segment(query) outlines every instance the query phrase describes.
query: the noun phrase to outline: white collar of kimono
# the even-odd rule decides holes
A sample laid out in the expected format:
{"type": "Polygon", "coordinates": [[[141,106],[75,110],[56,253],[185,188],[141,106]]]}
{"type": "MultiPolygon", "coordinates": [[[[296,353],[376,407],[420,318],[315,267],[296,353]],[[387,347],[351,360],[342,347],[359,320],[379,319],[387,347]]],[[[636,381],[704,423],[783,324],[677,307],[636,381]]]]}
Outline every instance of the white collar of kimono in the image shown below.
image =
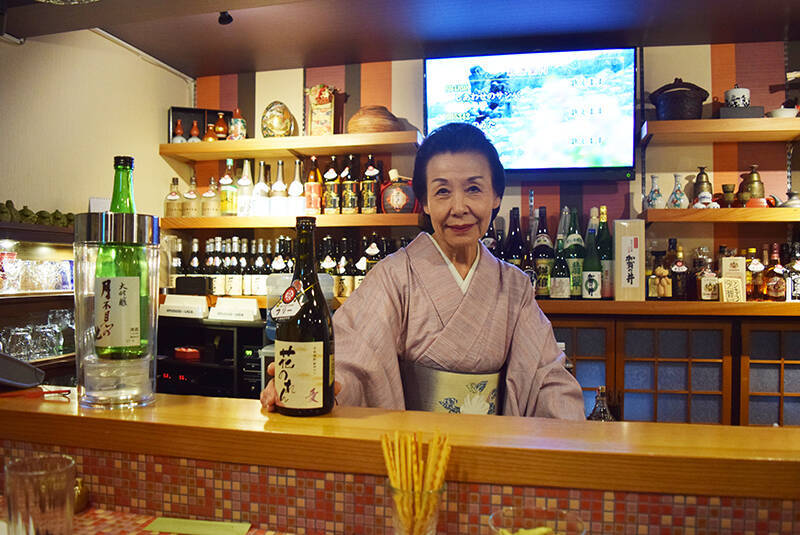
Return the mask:
{"type": "Polygon", "coordinates": [[[452,261],[447,257],[435,239],[429,233],[425,233],[429,238],[441,255],[458,285],[465,295],[478,265],[481,253],[481,248],[477,246],[477,252],[476,257],[466,277],[462,278],[452,261]]]}

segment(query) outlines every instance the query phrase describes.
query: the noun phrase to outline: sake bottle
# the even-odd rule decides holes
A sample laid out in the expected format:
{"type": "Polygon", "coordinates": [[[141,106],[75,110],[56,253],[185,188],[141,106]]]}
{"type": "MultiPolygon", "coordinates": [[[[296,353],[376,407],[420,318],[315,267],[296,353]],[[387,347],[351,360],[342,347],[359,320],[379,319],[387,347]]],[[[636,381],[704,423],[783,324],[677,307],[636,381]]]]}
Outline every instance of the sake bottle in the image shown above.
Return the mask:
{"type": "MultiPolygon", "coordinates": [[[[107,243],[98,248],[95,271],[95,324],[97,328],[95,335],[95,346],[98,357],[108,359],[136,359],[146,356],[148,342],[148,304],[149,300],[148,265],[143,246],[129,243],[107,243]]],[[[115,176],[110,212],[135,215],[136,211],[133,195],[133,158],[129,156],[116,156],[114,160],[115,176]]]]}
{"type": "Polygon", "coordinates": [[[592,411],[586,420],[595,421],[600,421],[613,422],[615,420],[607,404],[606,391],[605,385],[602,385],[597,388],[596,400],[592,411]]]}
{"type": "MultiPolygon", "coordinates": [[[[301,180],[302,168],[302,164],[301,160],[295,159],[294,175],[293,179],[288,188],[289,206],[290,214],[295,216],[303,214],[305,209],[304,186],[301,180]]],[[[278,165],[283,166],[283,164],[281,160],[278,165]]]]}
{"type": "Polygon", "coordinates": [[[319,282],[315,266],[315,217],[298,217],[296,225],[296,261],[292,284],[286,289],[278,305],[271,312],[276,323],[274,386],[277,394],[276,411],[282,414],[294,416],[314,416],[331,412],[334,402],[334,333],[330,312],[319,282]]]}
{"type": "Polygon", "coordinates": [[[250,215],[255,216],[270,216],[270,187],[265,178],[265,162],[260,160],[259,165],[258,179],[253,188],[251,203],[250,215]]]}
{"type": "Polygon", "coordinates": [[[220,189],[220,193],[221,215],[226,216],[236,216],[238,212],[237,207],[237,185],[233,178],[234,173],[233,168],[233,159],[226,159],[226,169],[225,174],[219,179],[220,189]]]}
{"type": "Polygon", "coordinates": [[[568,265],[564,255],[564,239],[558,239],[557,241],[554,264],[550,276],[550,291],[549,295],[551,299],[570,299],[570,273],[568,265]]]}
{"type": "Polygon", "coordinates": [[[204,217],[216,217],[221,215],[221,204],[217,185],[213,175],[210,179],[209,189],[202,194],[201,203],[201,215],[204,217]]]}
{"type": "Polygon", "coordinates": [[[597,250],[599,255],[602,268],[601,293],[601,299],[613,299],[614,293],[613,289],[614,269],[613,242],[608,225],[607,207],[601,204],[600,209],[599,223],[596,240],[597,250]]]}
{"type": "MultiPolygon", "coordinates": [[[[276,216],[286,216],[297,215],[292,213],[290,203],[288,196],[288,189],[284,179],[284,173],[283,160],[277,161],[276,181],[271,185],[270,202],[271,215],[276,216]]],[[[266,165],[266,171],[267,183],[271,178],[271,165],[266,165]]]]}
{"type": "Polygon", "coordinates": [[[321,214],[322,179],[321,174],[318,168],[317,157],[311,156],[311,166],[307,180],[304,186],[305,196],[305,214],[312,216],[321,214]]]}
{"type": "Polygon", "coordinates": [[[599,255],[596,248],[595,237],[596,230],[593,228],[589,228],[587,234],[587,238],[585,246],[585,256],[582,267],[582,283],[581,296],[585,299],[601,299],[602,266],[599,255]]]}
{"type": "Polygon", "coordinates": [[[574,299],[580,298],[582,293],[582,269],[585,252],[584,242],[579,230],[577,209],[570,209],[570,220],[565,243],[565,257],[569,267],[571,280],[570,289],[571,297],[574,299]]]}
{"type": "Polygon", "coordinates": [[[509,218],[510,222],[509,229],[509,234],[505,244],[504,253],[504,257],[506,261],[518,267],[520,266],[525,255],[525,245],[520,226],[519,208],[515,207],[511,209],[509,218]]]}
{"type": "Polygon", "coordinates": [[[181,210],[181,215],[184,217],[197,217],[201,215],[201,203],[202,205],[201,197],[197,191],[197,186],[196,175],[191,175],[189,191],[184,192],[181,210]]]}
{"type": "Polygon", "coordinates": [[[547,214],[545,206],[541,206],[538,210],[540,221],[537,229],[537,233],[533,245],[533,256],[535,260],[535,268],[536,274],[535,279],[535,292],[537,298],[546,298],[550,295],[551,281],[551,274],[554,264],[554,253],[551,239],[548,231],[547,222],[547,214]]]}
{"type": "Polygon", "coordinates": [[[179,177],[173,177],[171,181],[170,191],[165,199],[164,206],[164,217],[181,217],[183,212],[182,208],[181,195],[179,191],[179,177]]]}
{"type": "Polygon", "coordinates": [[[243,163],[242,175],[237,181],[237,215],[242,216],[248,216],[252,215],[252,201],[254,185],[251,174],[250,163],[246,158],[243,163]]]}

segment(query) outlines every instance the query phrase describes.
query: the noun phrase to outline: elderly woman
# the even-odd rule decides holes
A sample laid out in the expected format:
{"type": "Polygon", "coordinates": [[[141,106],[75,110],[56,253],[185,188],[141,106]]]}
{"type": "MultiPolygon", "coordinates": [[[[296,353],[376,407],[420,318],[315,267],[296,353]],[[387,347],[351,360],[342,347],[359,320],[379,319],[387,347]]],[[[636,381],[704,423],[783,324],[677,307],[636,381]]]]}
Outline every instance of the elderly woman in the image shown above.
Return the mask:
{"type": "MultiPolygon", "coordinates": [[[[388,408],[584,419],[580,385],[563,367],[564,354],[558,349],[550,323],[536,304],[530,279],[518,268],[497,259],[479,242],[499,209],[505,185],[505,174],[496,150],[480,130],[466,123],[450,123],[430,133],[416,155],[413,186],[433,229],[433,235],[422,231],[409,245],[379,262],[334,317],[337,401],[341,404],[388,408]]],[[[271,381],[260,397],[268,410],[275,403],[275,393],[271,381]]]]}

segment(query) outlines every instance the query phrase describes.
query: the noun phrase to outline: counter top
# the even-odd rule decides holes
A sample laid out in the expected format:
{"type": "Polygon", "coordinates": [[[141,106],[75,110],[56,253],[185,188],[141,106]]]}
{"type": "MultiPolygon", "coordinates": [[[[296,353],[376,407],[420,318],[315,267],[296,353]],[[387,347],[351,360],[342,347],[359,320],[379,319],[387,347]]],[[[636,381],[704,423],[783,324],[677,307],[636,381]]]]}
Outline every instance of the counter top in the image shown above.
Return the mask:
{"type": "Polygon", "coordinates": [[[449,434],[453,448],[447,479],[454,481],[569,488],[796,499],[800,496],[800,428],[767,428],[681,424],[573,422],[533,418],[441,414],[338,406],[330,415],[313,418],[295,418],[263,412],[257,400],[200,397],[159,394],[154,405],[136,410],[112,411],[79,408],[74,388],[66,401],[16,397],[0,399],[0,438],[44,443],[300,469],[385,475],[380,443],[381,434],[395,430],[423,432],[427,440],[436,428],[449,434]]]}

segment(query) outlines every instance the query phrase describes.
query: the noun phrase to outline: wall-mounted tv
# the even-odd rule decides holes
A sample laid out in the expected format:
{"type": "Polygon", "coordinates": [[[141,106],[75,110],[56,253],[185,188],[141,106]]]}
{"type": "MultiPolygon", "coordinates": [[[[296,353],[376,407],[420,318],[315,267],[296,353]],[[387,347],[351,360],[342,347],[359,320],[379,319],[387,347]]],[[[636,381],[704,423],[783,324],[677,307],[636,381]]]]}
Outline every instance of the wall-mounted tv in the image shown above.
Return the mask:
{"type": "Polygon", "coordinates": [[[450,121],[468,122],[482,129],[495,145],[507,171],[523,174],[522,179],[624,180],[633,178],[635,114],[635,48],[568,51],[425,59],[425,91],[426,133],[450,121]]]}

